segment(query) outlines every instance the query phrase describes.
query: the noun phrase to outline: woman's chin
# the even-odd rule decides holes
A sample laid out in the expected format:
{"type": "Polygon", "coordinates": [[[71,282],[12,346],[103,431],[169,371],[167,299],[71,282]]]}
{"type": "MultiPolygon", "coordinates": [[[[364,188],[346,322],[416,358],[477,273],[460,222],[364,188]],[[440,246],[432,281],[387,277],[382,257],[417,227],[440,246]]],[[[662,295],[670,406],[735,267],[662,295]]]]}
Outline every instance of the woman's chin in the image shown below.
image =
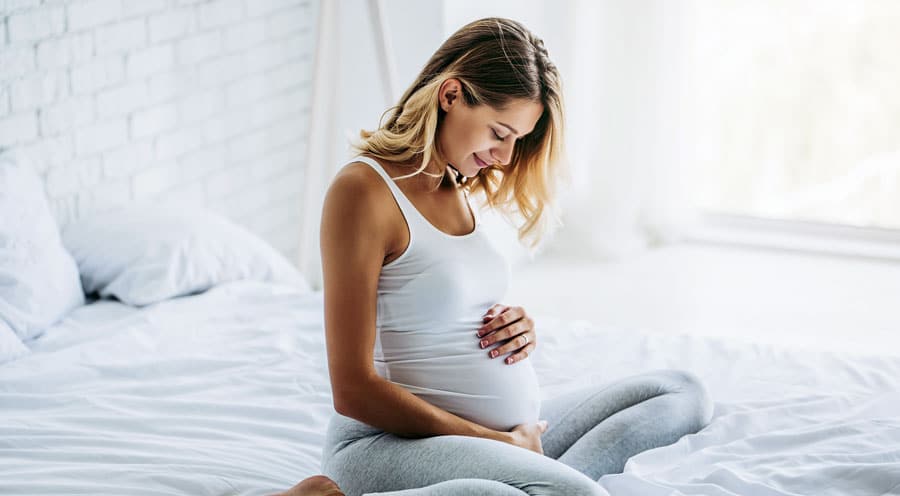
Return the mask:
{"type": "Polygon", "coordinates": [[[461,170],[460,172],[464,174],[466,177],[471,178],[477,176],[483,168],[477,165],[468,168],[468,170],[461,170]]]}
{"type": "Polygon", "coordinates": [[[472,178],[478,175],[480,169],[476,167],[475,168],[471,167],[463,167],[455,169],[466,178],[472,178]]]}
{"type": "Polygon", "coordinates": [[[478,175],[483,168],[473,157],[468,160],[457,162],[462,165],[458,166],[451,164],[454,168],[454,169],[467,178],[472,178],[478,175]]]}

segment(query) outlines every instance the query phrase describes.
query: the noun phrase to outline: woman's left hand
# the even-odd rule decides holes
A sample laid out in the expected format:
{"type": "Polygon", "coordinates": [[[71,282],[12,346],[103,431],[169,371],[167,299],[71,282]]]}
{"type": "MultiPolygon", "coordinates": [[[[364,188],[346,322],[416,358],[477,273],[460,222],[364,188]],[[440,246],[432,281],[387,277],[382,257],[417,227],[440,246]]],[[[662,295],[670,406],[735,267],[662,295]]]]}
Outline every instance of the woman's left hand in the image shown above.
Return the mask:
{"type": "Polygon", "coordinates": [[[497,304],[490,308],[483,318],[483,325],[477,332],[481,348],[487,348],[502,341],[502,344],[489,351],[489,358],[495,358],[508,353],[513,353],[505,359],[505,363],[512,364],[528,357],[536,346],[536,334],[534,330],[534,322],[521,307],[513,307],[497,304]]]}

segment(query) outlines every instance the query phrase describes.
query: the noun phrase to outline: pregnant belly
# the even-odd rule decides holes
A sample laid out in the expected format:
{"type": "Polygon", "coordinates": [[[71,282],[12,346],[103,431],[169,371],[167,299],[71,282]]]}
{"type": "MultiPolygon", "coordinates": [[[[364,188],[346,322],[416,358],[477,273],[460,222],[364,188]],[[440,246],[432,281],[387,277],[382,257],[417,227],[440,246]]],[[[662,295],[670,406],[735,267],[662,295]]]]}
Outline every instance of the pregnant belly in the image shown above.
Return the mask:
{"type": "Polygon", "coordinates": [[[540,409],[539,385],[530,358],[510,365],[505,364],[502,358],[489,359],[486,351],[474,346],[471,351],[447,355],[396,360],[376,364],[383,376],[429,402],[454,414],[493,429],[507,431],[519,424],[537,422],[540,409]]]}

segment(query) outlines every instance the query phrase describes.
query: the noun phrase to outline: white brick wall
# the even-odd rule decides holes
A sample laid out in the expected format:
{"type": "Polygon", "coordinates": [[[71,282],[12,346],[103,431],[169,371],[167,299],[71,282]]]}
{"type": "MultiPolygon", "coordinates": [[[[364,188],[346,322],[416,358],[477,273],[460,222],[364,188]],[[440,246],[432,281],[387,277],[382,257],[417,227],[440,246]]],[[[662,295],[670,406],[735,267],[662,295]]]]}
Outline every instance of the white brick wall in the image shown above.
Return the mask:
{"type": "Polygon", "coordinates": [[[0,149],[11,149],[27,158],[45,179],[47,194],[61,227],[78,217],[137,201],[178,202],[212,208],[253,230],[293,260],[298,249],[301,199],[307,145],[315,2],[308,0],[0,0],[0,149]]]}

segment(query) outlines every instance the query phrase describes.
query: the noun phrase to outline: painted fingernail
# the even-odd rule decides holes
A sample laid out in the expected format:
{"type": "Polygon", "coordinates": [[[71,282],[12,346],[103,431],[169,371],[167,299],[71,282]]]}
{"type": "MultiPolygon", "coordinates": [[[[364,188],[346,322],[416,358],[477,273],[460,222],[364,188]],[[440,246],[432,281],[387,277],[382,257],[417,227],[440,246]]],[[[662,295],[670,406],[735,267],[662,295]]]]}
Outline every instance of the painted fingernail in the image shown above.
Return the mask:
{"type": "Polygon", "coordinates": [[[487,340],[482,340],[480,343],[481,348],[485,348],[486,347],[488,343],[487,340]]]}
{"type": "Polygon", "coordinates": [[[512,364],[514,360],[513,359],[512,357],[508,358],[506,360],[507,365],[508,364],[512,364]]]}
{"type": "Polygon", "coordinates": [[[492,350],[490,353],[490,357],[493,358],[495,358],[498,354],[497,350],[492,350]]]}

